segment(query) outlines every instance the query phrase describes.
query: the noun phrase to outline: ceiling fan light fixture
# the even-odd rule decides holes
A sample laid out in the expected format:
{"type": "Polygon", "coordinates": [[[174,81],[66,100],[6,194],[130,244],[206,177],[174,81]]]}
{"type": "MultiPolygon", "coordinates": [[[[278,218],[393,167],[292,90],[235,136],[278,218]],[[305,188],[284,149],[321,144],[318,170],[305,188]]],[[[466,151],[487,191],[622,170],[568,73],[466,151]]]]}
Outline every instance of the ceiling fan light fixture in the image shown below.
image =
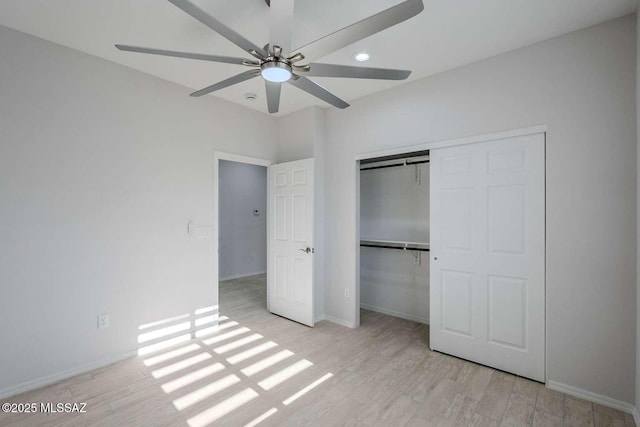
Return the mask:
{"type": "Polygon", "coordinates": [[[354,55],[354,59],[358,62],[365,62],[369,60],[370,59],[370,55],[368,53],[364,52],[359,52],[354,55]]]}
{"type": "Polygon", "coordinates": [[[289,80],[292,76],[291,66],[283,62],[274,60],[263,63],[261,67],[261,74],[264,79],[270,82],[279,83],[285,82],[289,80]]]}

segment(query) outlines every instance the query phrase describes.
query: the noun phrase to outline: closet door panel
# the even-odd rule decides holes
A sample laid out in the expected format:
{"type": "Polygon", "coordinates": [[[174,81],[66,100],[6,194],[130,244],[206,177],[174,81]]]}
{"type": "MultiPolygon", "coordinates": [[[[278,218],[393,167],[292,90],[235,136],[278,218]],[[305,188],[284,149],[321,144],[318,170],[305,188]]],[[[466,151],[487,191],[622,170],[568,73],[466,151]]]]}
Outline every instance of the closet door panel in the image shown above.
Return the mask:
{"type": "Polygon", "coordinates": [[[430,300],[431,348],[537,380],[544,381],[544,302],[545,296],[544,265],[544,133],[494,141],[431,150],[431,283],[430,300]],[[463,271],[467,279],[462,286],[463,271]]]}

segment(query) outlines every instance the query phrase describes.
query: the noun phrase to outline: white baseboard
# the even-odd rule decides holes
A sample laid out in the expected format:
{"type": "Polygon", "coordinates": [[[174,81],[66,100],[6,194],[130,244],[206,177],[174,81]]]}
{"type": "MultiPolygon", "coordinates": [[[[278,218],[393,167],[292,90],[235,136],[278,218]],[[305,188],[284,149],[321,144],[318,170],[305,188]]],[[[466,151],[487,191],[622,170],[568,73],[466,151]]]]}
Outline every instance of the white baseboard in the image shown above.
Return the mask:
{"type": "Polygon", "coordinates": [[[317,323],[321,321],[325,320],[325,316],[323,313],[322,315],[316,316],[314,319],[314,323],[317,323]]]}
{"type": "Polygon", "coordinates": [[[404,319],[417,322],[419,323],[428,324],[428,319],[418,316],[403,313],[379,307],[361,303],[360,307],[364,309],[404,319]]]}
{"type": "Polygon", "coordinates": [[[346,327],[353,328],[356,326],[351,322],[326,314],[324,316],[324,320],[341,325],[346,327]]]}
{"type": "Polygon", "coordinates": [[[219,281],[224,281],[237,279],[247,277],[265,274],[268,272],[265,270],[262,271],[255,272],[249,273],[245,273],[237,275],[230,276],[222,278],[219,278],[219,281]]]}
{"type": "Polygon", "coordinates": [[[552,381],[547,381],[546,388],[557,391],[585,400],[613,408],[633,415],[636,425],[640,426],[638,418],[638,412],[635,406],[629,403],[621,401],[602,395],[568,385],[552,381]]]}
{"type": "Polygon", "coordinates": [[[0,400],[23,393],[47,386],[72,377],[78,375],[130,358],[137,355],[137,350],[133,350],[122,354],[101,359],[80,366],[56,373],[24,382],[16,385],[0,389],[0,400]]]}

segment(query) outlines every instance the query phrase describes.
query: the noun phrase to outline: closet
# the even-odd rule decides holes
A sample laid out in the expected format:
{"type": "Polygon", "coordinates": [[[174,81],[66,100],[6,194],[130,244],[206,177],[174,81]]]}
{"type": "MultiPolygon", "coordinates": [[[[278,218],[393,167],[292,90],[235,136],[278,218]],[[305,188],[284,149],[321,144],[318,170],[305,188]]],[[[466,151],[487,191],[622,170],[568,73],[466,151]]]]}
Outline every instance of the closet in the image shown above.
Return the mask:
{"type": "Polygon", "coordinates": [[[429,324],[429,348],[542,382],[545,375],[545,133],[515,131],[490,138],[466,139],[462,141],[442,142],[428,151],[360,160],[360,307],[403,318],[429,324]]]}
{"type": "Polygon", "coordinates": [[[428,150],[406,154],[362,160],[360,164],[360,307],[366,309],[428,324],[429,314],[429,157],[428,150]]]}

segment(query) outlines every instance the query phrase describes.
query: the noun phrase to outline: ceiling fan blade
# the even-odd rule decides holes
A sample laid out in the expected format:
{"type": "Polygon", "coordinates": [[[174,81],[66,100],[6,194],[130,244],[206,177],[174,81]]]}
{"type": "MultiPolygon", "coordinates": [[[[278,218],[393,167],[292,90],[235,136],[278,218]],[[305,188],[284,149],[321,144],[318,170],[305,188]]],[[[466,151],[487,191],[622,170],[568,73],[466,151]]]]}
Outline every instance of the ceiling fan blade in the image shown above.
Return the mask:
{"type": "Polygon", "coordinates": [[[252,50],[259,53],[264,53],[263,49],[243,37],[230,28],[223,24],[189,1],[187,0],[168,0],[173,4],[194,18],[213,30],[245,51],[249,52],[252,50]]]}
{"type": "Polygon", "coordinates": [[[242,65],[245,59],[241,58],[193,53],[182,52],[149,48],[125,45],[116,44],[115,47],[123,51],[149,54],[165,56],[185,58],[199,60],[242,65]]]}
{"type": "Polygon", "coordinates": [[[261,74],[259,70],[249,70],[212,85],[200,90],[189,95],[193,97],[197,97],[228,87],[256,77],[261,74]]]}
{"type": "Polygon", "coordinates": [[[279,107],[281,90],[281,83],[270,82],[265,79],[265,84],[267,100],[268,110],[269,113],[276,113],[279,111],[279,107]]]}
{"type": "Polygon", "coordinates": [[[289,53],[291,49],[291,37],[293,25],[294,0],[272,0],[270,3],[270,10],[269,14],[270,24],[270,43],[281,47],[285,54],[289,53]]]}
{"type": "Polygon", "coordinates": [[[345,109],[350,105],[343,100],[337,97],[316,83],[303,76],[299,76],[299,79],[292,79],[288,80],[288,83],[338,108],[345,109]]]}
{"type": "Polygon", "coordinates": [[[387,69],[379,68],[361,67],[316,63],[311,63],[309,72],[305,73],[306,76],[327,77],[352,78],[365,79],[394,80],[404,80],[410,75],[411,71],[407,70],[387,69]]]}
{"type": "Polygon", "coordinates": [[[344,28],[299,48],[294,49],[293,52],[302,52],[307,59],[311,59],[320,58],[326,55],[367,37],[400,23],[420,13],[424,8],[422,0],[406,0],[401,3],[344,28]]]}

